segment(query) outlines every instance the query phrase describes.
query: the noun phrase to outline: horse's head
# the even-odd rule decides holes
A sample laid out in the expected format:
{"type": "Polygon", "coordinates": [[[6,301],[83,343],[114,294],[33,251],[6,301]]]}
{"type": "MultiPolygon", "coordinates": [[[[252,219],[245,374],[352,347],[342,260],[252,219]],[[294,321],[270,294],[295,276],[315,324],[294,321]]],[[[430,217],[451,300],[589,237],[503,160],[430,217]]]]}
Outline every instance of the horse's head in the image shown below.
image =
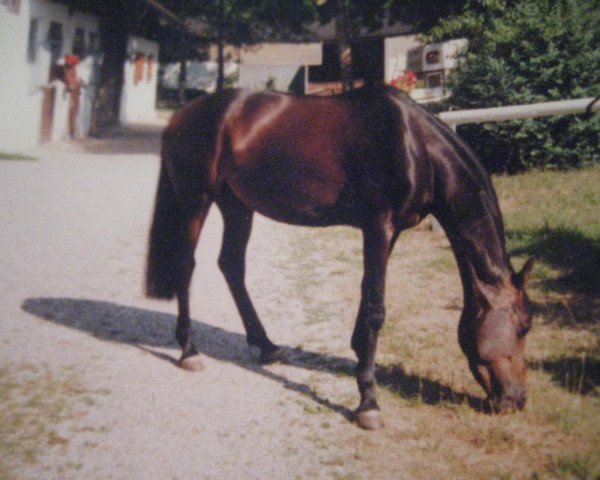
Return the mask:
{"type": "Polygon", "coordinates": [[[464,309],[460,329],[461,345],[469,360],[469,365],[476,379],[487,393],[494,411],[499,412],[514,409],[522,409],[526,401],[526,362],[524,352],[526,335],[531,327],[532,315],[531,306],[524,287],[527,278],[536,260],[530,259],[519,273],[513,275],[499,287],[488,288],[485,297],[481,297],[474,309],[464,309]]]}

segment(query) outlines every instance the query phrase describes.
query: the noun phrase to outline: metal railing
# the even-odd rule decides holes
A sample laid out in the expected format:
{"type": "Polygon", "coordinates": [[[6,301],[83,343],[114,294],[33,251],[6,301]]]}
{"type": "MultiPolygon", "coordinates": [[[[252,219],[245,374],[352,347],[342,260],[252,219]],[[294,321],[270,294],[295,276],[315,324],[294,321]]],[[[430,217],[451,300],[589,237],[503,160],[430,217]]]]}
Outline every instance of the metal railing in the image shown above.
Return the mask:
{"type": "Polygon", "coordinates": [[[578,114],[587,113],[589,114],[600,111],[600,97],[588,98],[522,105],[479,109],[451,111],[443,112],[439,114],[439,118],[454,129],[458,125],[470,123],[480,123],[532,118],[559,115],[578,114]]]}

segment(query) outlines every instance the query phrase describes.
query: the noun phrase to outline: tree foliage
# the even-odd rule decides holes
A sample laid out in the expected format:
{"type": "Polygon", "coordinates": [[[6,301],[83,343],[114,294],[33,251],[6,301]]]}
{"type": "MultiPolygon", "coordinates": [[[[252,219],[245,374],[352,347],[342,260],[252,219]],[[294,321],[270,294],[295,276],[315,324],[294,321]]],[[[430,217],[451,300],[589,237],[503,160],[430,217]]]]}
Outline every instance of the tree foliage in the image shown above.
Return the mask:
{"type": "MultiPolygon", "coordinates": [[[[462,14],[447,18],[430,31],[429,40],[435,40],[463,36],[469,38],[469,47],[451,82],[452,94],[449,105],[456,109],[482,108],[599,96],[600,92],[600,4],[597,0],[471,0],[462,14]]],[[[462,126],[458,131],[474,148],[490,170],[515,171],[531,167],[548,168],[563,168],[578,167],[600,162],[600,115],[570,115],[526,120],[462,126]]]]}

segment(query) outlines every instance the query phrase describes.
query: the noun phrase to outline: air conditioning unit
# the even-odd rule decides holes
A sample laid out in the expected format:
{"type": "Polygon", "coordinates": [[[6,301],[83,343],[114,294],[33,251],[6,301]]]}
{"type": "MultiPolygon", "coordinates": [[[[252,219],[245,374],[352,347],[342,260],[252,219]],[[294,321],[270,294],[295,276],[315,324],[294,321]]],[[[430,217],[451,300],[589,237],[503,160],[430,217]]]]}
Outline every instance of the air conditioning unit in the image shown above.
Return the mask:
{"type": "Polygon", "coordinates": [[[426,88],[432,89],[437,88],[444,88],[445,78],[444,72],[439,71],[437,72],[427,73],[425,76],[425,84],[426,88]]]}
{"type": "Polygon", "coordinates": [[[422,68],[423,72],[427,72],[452,69],[456,66],[457,56],[460,52],[467,44],[467,39],[456,39],[445,42],[426,45],[423,49],[422,64],[422,68]]]}

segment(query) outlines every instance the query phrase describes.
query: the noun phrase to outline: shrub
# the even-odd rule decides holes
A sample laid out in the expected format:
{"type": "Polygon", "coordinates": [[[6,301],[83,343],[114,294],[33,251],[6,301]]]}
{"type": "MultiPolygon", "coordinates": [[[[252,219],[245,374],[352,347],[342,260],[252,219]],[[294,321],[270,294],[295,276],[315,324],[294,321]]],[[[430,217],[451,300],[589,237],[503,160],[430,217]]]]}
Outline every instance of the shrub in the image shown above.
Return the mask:
{"type": "MultiPolygon", "coordinates": [[[[444,20],[431,33],[430,39],[440,39],[460,35],[469,37],[469,47],[451,79],[452,96],[448,104],[455,109],[480,108],[523,104],[598,96],[600,92],[600,3],[596,0],[522,0],[513,2],[498,0],[471,0],[462,15],[444,20]]],[[[463,126],[458,131],[475,150],[489,170],[513,172],[533,167],[555,169],[581,167],[600,162],[600,115],[572,115],[463,126]]]]}

